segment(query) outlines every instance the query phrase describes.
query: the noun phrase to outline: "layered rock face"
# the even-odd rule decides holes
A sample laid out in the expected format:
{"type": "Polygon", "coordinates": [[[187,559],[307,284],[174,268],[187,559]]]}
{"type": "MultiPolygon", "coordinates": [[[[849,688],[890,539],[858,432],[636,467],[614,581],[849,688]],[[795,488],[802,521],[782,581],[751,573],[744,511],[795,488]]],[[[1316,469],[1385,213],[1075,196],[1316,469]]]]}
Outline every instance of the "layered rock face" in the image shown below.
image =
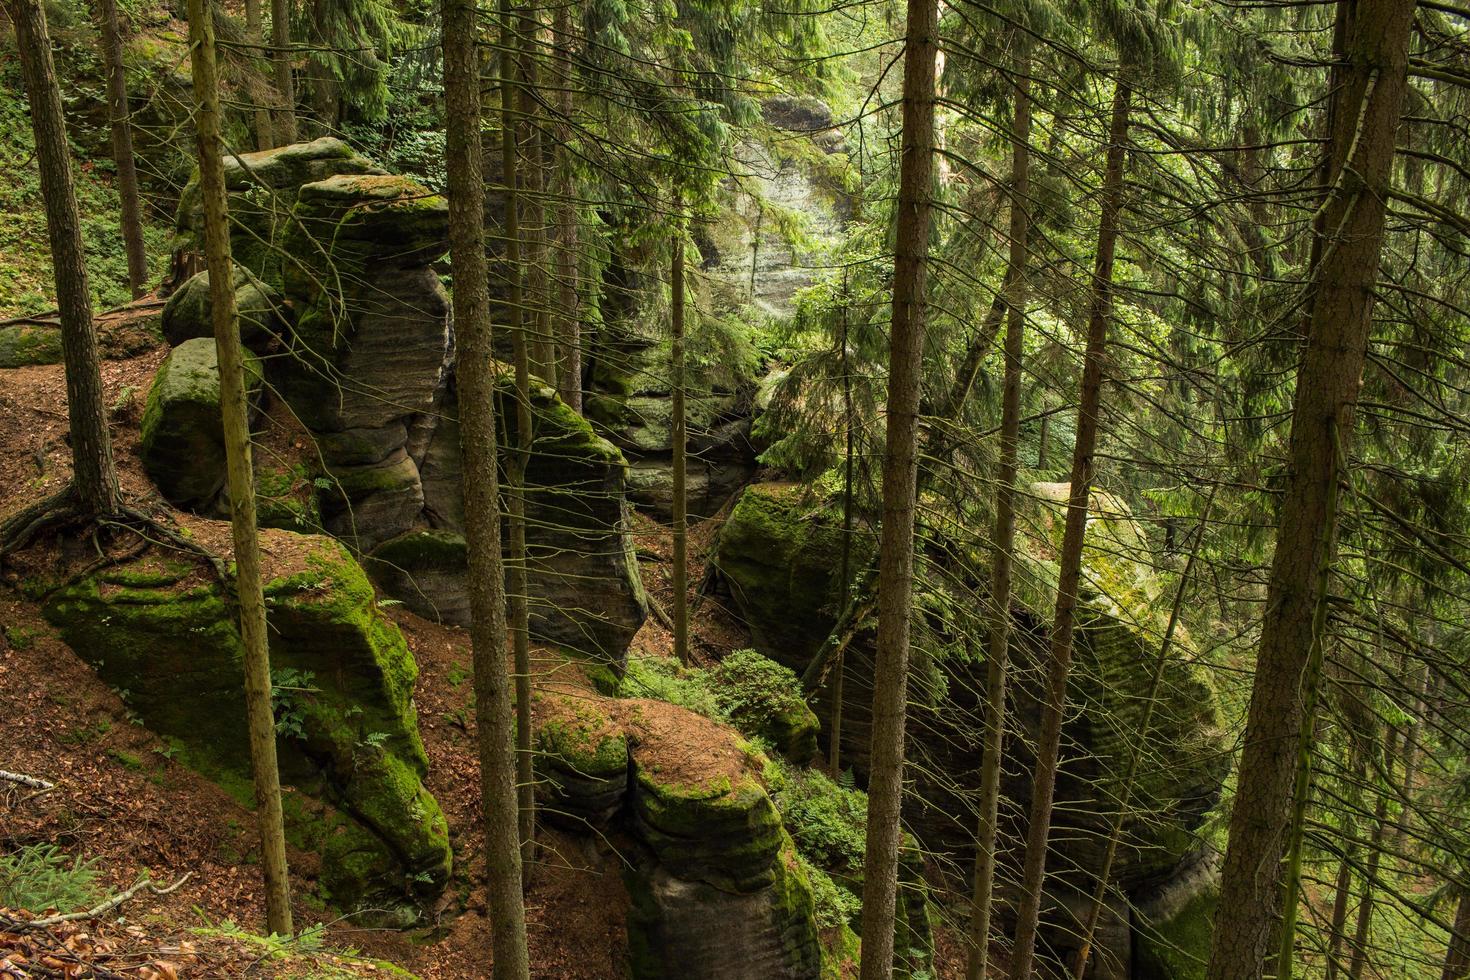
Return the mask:
{"type": "MultiPolygon", "coordinates": [[[[1136,527],[1118,503],[1100,494],[1100,513],[1091,521],[1084,579],[1096,588],[1082,598],[1069,703],[1076,706],[1063,733],[1066,755],[1058,785],[1049,942],[1063,955],[1101,860],[1112,815],[1097,801],[1115,798],[1132,749],[1144,752],[1133,790],[1133,809],[1112,875],[1131,900],[1145,903],[1183,879],[1194,883],[1181,908],[1208,887],[1194,872],[1206,853],[1194,833],[1219,795],[1226,768],[1215,693],[1182,630],[1163,673],[1148,733],[1139,731],[1162,628],[1158,583],[1139,561],[1143,542],[1136,527]]],[[[720,535],[719,562],[733,601],[747,619],[756,648],[801,671],[836,623],[841,527],[833,512],[792,486],[757,485],[745,490],[720,535]]],[[[909,740],[915,790],[906,801],[908,820],[928,846],[967,864],[973,839],[973,798],[983,757],[980,733],[985,668],[983,654],[928,658],[916,647],[909,740]]],[[[1029,808],[1031,755],[1039,720],[1050,594],[1045,584],[1016,597],[1013,637],[1012,731],[1007,737],[1003,813],[1024,814],[1029,808]]],[[[844,758],[862,772],[870,724],[872,636],[870,623],[848,647],[843,738],[844,758]]],[[[1065,487],[1037,486],[1025,520],[1019,580],[1055,584],[1054,556],[1065,487]]],[[[1127,977],[1132,945],[1128,911],[1120,906],[1102,922],[1101,961],[1089,975],[1127,977]]],[[[943,583],[920,584],[919,604],[926,609],[943,610],[943,583]]],[[[853,569],[862,569],[871,547],[864,541],[854,550],[853,569]]],[[[1006,834],[1023,841],[1025,828],[1012,822],[1006,834]]],[[[1169,923],[1152,922],[1155,934],[1169,923]]]]}
{"type": "MultiPolygon", "coordinates": [[[[457,406],[454,396],[454,342],[448,297],[435,268],[447,249],[447,203],[410,179],[388,175],[335,139],[324,139],[241,157],[227,168],[232,217],[241,217],[232,237],[238,260],[237,301],[260,325],[248,338],[270,349],[268,382],[316,443],[318,493],[314,508],[325,530],[373,558],[369,566],[383,587],[421,613],[452,623],[467,622],[457,406]]],[[[603,658],[620,659],[646,612],[624,520],[625,460],[539,383],[534,394],[535,453],[528,476],[528,569],[533,631],[540,639],[603,658]]],[[[171,338],[208,334],[207,272],[187,282],[170,302],[166,320],[171,338]]],[[[197,189],[184,194],[177,224],[182,249],[191,247],[200,232],[197,189]]],[[[172,462],[203,484],[223,477],[212,456],[176,458],[172,462]]],[[[171,502],[198,510],[198,500],[160,484],[171,502]]],[[[502,392],[500,417],[512,421],[515,414],[502,392]]],[[[158,473],[170,468],[167,451],[156,453],[158,473]]]]}
{"type": "Polygon", "coordinates": [[[794,846],[760,778],[762,758],[732,732],[685,709],[657,701],[603,698],[582,692],[540,694],[536,718],[543,816],[576,832],[626,835],[628,864],[624,879],[631,899],[629,916],[630,970],[633,980],[814,980],[823,975],[823,955],[818,936],[811,885],[796,858],[794,846]]]}
{"type": "MultiPolygon", "coordinates": [[[[451,855],[444,816],[422,781],[428,766],[411,697],[417,668],[397,628],[381,616],[367,578],[342,546],[329,538],[268,531],[262,534],[272,667],[277,689],[278,749],[290,843],[321,856],[319,883],[322,897],[343,909],[366,908],[385,921],[410,922],[448,883],[451,855]]],[[[252,795],[240,670],[242,650],[234,611],[217,580],[195,559],[156,550],[63,585],[47,596],[42,610],[68,644],[111,684],[127,692],[127,703],[153,731],[173,740],[191,766],[209,775],[249,805],[252,795]]],[[[211,541],[228,542],[228,526],[198,522],[192,530],[211,541]]]]}

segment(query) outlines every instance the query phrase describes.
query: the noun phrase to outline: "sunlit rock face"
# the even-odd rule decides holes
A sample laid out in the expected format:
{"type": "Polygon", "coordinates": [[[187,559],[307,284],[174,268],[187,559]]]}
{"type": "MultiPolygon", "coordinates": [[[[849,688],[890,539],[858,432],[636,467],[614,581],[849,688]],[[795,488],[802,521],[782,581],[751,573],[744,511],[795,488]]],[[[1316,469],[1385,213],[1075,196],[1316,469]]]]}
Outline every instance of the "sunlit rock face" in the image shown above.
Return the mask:
{"type": "MultiPolygon", "coordinates": [[[[1156,909],[1155,931],[1208,898],[1213,878],[1201,871],[1209,853],[1196,834],[1219,798],[1228,762],[1215,690],[1186,630],[1177,630],[1162,672],[1146,731],[1143,720],[1171,601],[1149,565],[1145,539],[1123,503],[1105,493],[1095,493],[1093,500],[1079,609],[1054,826],[1046,940],[1055,954],[1065,955],[1101,865],[1116,801],[1134,752],[1139,753],[1129,815],[1111,877],[1133,903],[1156,909]],[[1169,903],[1155,901],[1168,890],[1169,903]]],[[[795,485],[755,484],[744,491],[719,535],[718,560],[731,603],[745,616],[755,648],[801,672],[835,625],[842,600],[838,583],[841,549],[840,509],[795,485]]],[[[908,736],[913,791],[906,795],[906,820],[930,847],[962,870],[972,859],[975,795],[983,760],[981,725],[986,668],[982,646],[967,655],[926,655],[927,642],[916,642],[908,736]]],[[[1013,606],[1011,707],[1003,770],[1005,835],[1023,842],[1031,794],[1032,751],[1040,721],[1045,663],[1067,486],[1047,483],[1031,487],[1020,523],[1018,589],[1013,606]]],[[[847,648],[842,757],[861,774],[866,770],[872,690],[873,622],[866,624],[847,648]]],[[[1103,960],[1095,976],[1128,976],[1133,933],[1144,922],[1121,904],[1102,919],[1103,960]]],[[[941,633],[944,603],[956,601],[941,577],[920,578],[915,601],[941,633]]],[[[859,540],[851,558],[853,569],[865,567],[872,544],[859,540]]],[[[818,703],[818,717],[830,719],[830,705],[818,703]]],[[[1003,859],[1019,862],[1019,842],[1003,859]]],[[[1015,898],[1001,882],[1002,899],[1015,898]]]]}

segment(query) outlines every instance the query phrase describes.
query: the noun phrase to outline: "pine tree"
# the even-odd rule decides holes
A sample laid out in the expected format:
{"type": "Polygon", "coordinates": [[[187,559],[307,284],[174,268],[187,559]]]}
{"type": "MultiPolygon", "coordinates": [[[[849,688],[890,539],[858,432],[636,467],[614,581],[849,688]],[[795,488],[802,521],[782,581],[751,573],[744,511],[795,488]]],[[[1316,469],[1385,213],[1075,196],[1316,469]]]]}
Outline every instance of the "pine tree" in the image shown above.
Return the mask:
{"type": "Polygon", "coordinates": [[[15,28],[23,80],[29,104],[61,321],[61,344],[66,379],[70,445],[73,461],[73,478],[68,493],[84,516],[114,515],[120,507],[120,493],[103,398],[97,344],[80,221],[73,184],[71,154],[42,0],[6,0],[6,9],[15,28]]]}
{"type": "Polygon", "coordinates": [[[937,5],[926,0],[909,0],[905,33],[901,153],[890,336],[883,486],[883,504],[878,581],[878,632],[873,694],[866,864],[863,889],[861,980],[886,980],[893,967],[898,858],[902,839],[901,820],[914,559],[918,421],[925,320],[927,264],[930,228],[938,38],[937,5]]]}
{"type": "Polygon", "coordinates": [[[117,186],[121,210],[121,226],[128,269],[129,282],[135,299],[141,297],[147,290],[148,268],[143,233],[139,186],[134,154],[121,30],[116,0],[98,0],[98,17],[104,65],[106,69],[113,157],[117,173],[117,186]]]}
{"type": "Polygon", "coordinates": [[[1314,265],[1305,347],[1298,371],[1290,441],[1287,491],[1283,499],[1226,855],[1208,973],[1210,980],[1252,980],[1262,976],[1281,899],[1277,877],[1296,766],[1295,747],[1303,710],[1301,681],[1312,642],[1318,580],[1332,557],[1328,501],[1351,443],[1355,405],[1366,353],[1385,214],[1383,189],[1391,173],[1396,134],[1405,94],[1408,38],[1415,6],[1412,0],[1384,0],[1378,3],[1351,5],[1344,46],[1343,84],[1334,91],[1328,174],[1330,191],[1319,216],[1320,262],[1314,265]]]}
{"type": "Polygon", "coordinates": [[[262,849],[262,869],[266,887],[267,927],[271,933],[289,937],[293,932],[274,721],[272,710],[268,639],[256,516],[255,489],[244,366],[234,294],[229,223],[224,171],[212,0],[189,0],[189,23],[198,148],[200,195],[204,212],[205,256],[210,272],[211,315],[219,368],[220,395],[236,573],[234,585],[240,616],[249,743],[262,849]]]}
{"type": "Polygon", "coordinates": [[[512,749],[515,725],[506,652],[505,588],[501,555],[495,395],[496,383],[484,222],[485,187],[481,128],[480,63],[477,46],[480,31],[475,0],[442,0],[446,138],[446,173],[449,204],[451,263],[456,283],[453,298],[458,348],[457,375],[463,467],[463,489],[471,621],[476,728],[480,768],[481,820],[485,841],[485,870],[495,975],[502,980],[529,980],[519,824],[510,817],[517,807],[516,757],[512,749]]]}

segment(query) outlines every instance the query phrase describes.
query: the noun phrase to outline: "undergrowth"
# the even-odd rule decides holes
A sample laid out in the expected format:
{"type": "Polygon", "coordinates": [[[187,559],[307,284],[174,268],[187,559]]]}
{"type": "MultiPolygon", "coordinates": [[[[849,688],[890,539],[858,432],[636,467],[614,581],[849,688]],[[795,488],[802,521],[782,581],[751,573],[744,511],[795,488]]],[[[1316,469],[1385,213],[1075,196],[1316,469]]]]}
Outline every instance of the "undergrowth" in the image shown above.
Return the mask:
{"type": "Polygon", "coordinates": [[[53,844],[43,843],[20,848],[13,853],[0,856],[0,906],[40,913],[53,909],[63,912],[70,912],[89,907],[97,902],[101,897],[95,859],[84,860],[80,856],[70,857],[53,844]]]}

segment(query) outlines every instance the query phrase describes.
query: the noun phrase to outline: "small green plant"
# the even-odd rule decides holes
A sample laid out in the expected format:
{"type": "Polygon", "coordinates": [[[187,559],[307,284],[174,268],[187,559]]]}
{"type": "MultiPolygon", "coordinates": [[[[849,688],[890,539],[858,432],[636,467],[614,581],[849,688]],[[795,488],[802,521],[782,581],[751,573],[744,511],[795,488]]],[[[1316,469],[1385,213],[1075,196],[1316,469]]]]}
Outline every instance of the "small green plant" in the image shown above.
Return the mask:
{"type": "Polygon", "coordinates": [[[94,905],[100,896],[95,859],[85,860],[78,856],[70,858],[53,844],[35,844],[0,857],[0,906],[41,912],[50,909],[69,912],[94,905]]]}
{"type": "Polygon", "coordinates": [[[18,651],[27,651],[33,646],[36,632],[26,628],[12,626],[5,628],[5,638],[9,646],[18,651]]]}
{"type": "Polygon", "coordinates": [[[279,736],[300,739],[305,739],[306,702],[305,697],[321,690],[313,685],[314,673],[294,668],[272,669],[272,687],[271,698],[276,730],[279,736]]]}
{"type": "Polygon", "coordinates": [[[819,867],[836,870],[854,870],[862,867],[866,845],[866,794],[856,789],[844,788],[820,771],[796,767],[774,759],[772,763],[779,775],[778,783],[772,790],[773,799],[801,854],[819,867]]]}
{"type": "Polygon", "coordinates": [[[798,853],[798,860],[807,875],[812,887],[816,922],[819,929],[834,929],[850,923],[861,911],[861,898],[836,884],[827,872],[814,865],[805,857],[798,853]]]}
{"type": "Polygon", "coordinates": [[[461,663],[454,663],[448,672],[447,679],[451,686],[458,687],[462,685],[464,681],[470,677],[469,671],[461,663]]]}

